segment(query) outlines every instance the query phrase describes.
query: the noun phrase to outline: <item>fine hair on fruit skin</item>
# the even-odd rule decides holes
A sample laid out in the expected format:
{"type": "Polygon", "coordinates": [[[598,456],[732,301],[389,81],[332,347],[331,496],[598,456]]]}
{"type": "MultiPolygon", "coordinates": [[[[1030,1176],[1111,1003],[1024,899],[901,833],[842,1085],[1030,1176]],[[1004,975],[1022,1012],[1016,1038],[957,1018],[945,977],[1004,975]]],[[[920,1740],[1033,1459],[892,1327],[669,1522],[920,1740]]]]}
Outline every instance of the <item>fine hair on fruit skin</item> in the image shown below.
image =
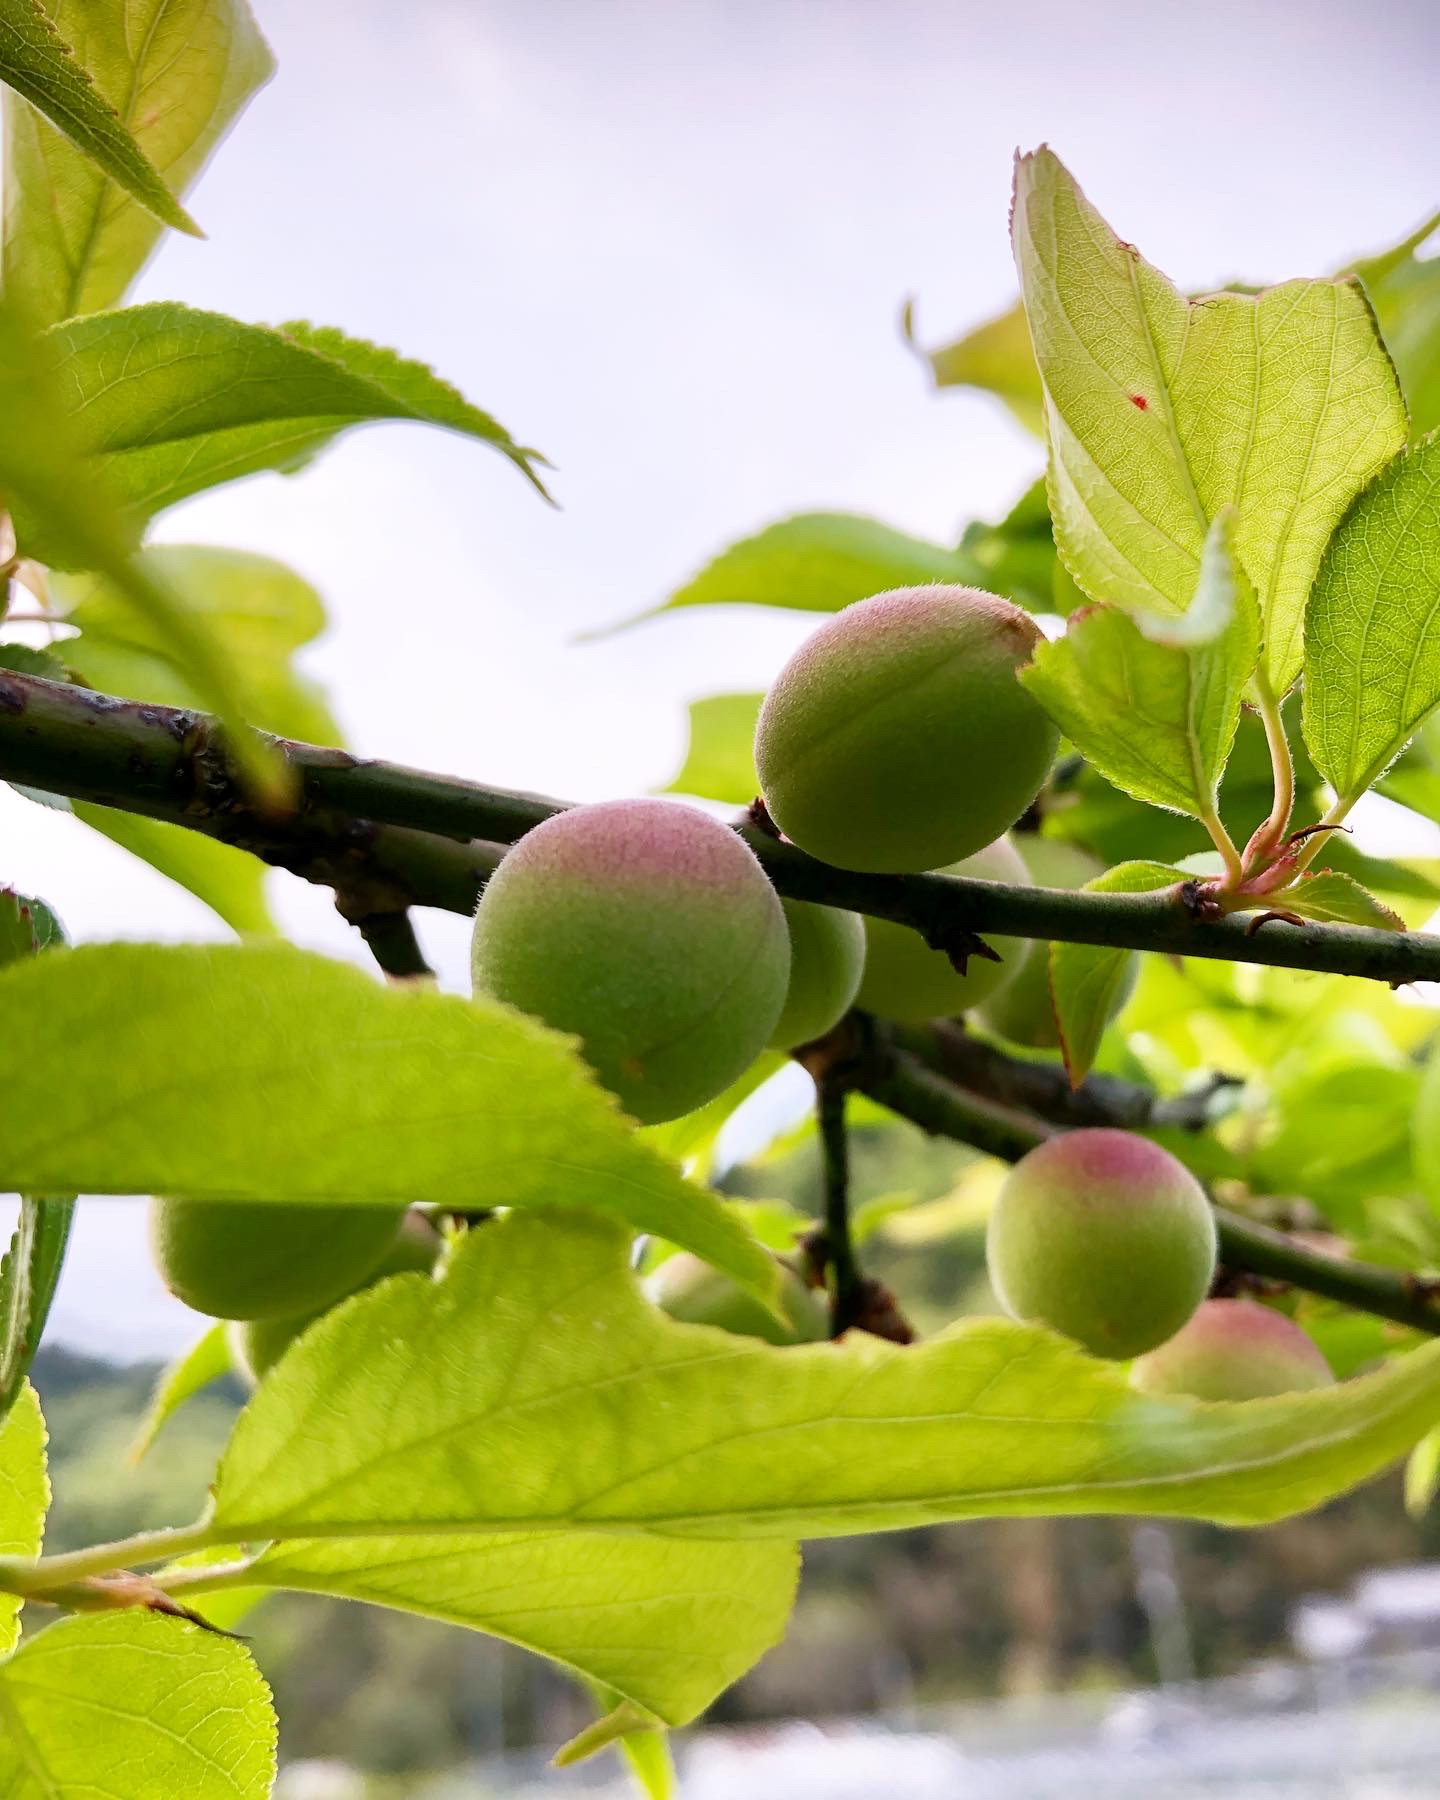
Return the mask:
{"type": "Polygon", "coordinates": [[[1097,1356],[1125,1360],[1154,1349],[1180,1330],[1206,1298],[1216,1263],[1216,1226],[1208,1198],[1192,1174],[1166,1150],[1141,1136],[1112,1128],[1088,1128],[1065,1133],[1039,1144],[1010,1170],[994,1203],[987,1234],[987,1261],[992,1284],[1004,1309],[1017,1319],[1045,1324],[1073,1339],[1097,1356]]]}
{"type": "Polygon", "coordinates": [[[471,942],[475,993],[500,1000],[580,1038],[586,1059],[631,1115],[644,1124],[671,1119],[706,1103],[729,1086],[767,1045],[782,1014],[790,971],[789,936],[780,902],[753,853],[737,834],[696,809],[669,799],[607,801],[561,812],[531,831],[507,854],[481,896],[471,942]]]}
{"type": "Polygon", "coordinates": [[[781,898],[791,946],[790,974],[784,1007],[770,1041],[771,1047],[783,1051],[815,1040],[830,1030],[853,1005],[861,981],[866,953],[866,928],[859,914],[788,898],[781,898]]]}
{"type": "Polygon", "coordinates": [[[1131,1385],[1146,1393],[1187,1396],[1208,1401],[1242,1401],[1311,1390],[1333,1384],[1334,1376],[1321,1350],[1299,1325],[1273,1308],[1244,1298],[1206,1300],[1176,1335],[1131,1365],[1131,1385]]]}
{"type": "MultiPolygon", "coordinates": [[[[1023,940],[987,933],[984,940],[1001,960],[972,955],[962,975],[945,952],[930,948],[921,935],[910,927],[867,916],[864,921],[865,965],[855,1002],[863,1009],[885,1018],[909,1022],[958,1014],[999,994],[1023,967],[1028,948],[1023,940]]],[[[1010,838],[1004,837],[948,868],[943,873],[1022,886],[1031,884],[1029,875],[1010,838]]]]}
{"type": "Polygon", "coordinates": [[[1056,728],[1016,678],[1042,639],[1032,619],[1008,600],[970,587],[938,585],[894,590],[848,606],[815,631],[784,667],[766,696],[756,726],[755,759],[768,812],[783,834],[820,860],[857,871],[903,873],[940,869],[976,852],[1006,831],[1034,800],[1047,776],[1059,740],[1056,728]]]}
{"type": "Polygon", "coordinates": [[[282,1317],[321,1308],[353,1289],[377,1266],[394,1240],[405,1209],[396,1206],[219,1202],[155,1198],[150,1213],[151,1246],[158,1269],[171,1293],[195,1310],[218,1318],[244,1320],[282,1317]]]}

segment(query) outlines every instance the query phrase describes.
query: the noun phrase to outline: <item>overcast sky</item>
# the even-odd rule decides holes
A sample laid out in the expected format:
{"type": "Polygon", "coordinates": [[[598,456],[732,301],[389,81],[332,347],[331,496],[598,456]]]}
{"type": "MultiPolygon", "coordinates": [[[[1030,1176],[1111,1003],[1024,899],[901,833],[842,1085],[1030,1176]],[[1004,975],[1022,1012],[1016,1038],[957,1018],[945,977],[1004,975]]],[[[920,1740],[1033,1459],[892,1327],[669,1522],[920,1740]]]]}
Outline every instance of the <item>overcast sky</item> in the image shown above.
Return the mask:
{"type": "MultiPolygon", "coordinates": [[[[257,548],[290,561],[325,594],[333,625],[306,662],[332,689],[353,746],[375,754],[581,799],[641,791],[669,778],[684,751],[684,702],[703,693],[762,686],[807,628],[803,616],[693,611],[593,646],[575,637],[655,602],[725,543],[787,512],[818,507],[860,510],[936,538],[1003,509],[1040,468],[1039,447],[983,396],[931,394],[895,330],[901,299],[915,294],[922,338],[944,339],[1009,303],[1015,288],[1005,220],[1012,151],[1049,140],[1116,228],[1185,286],[1316,273],[1404,234],[1440,199],[1433,123],[1440,13],[1429,3],[1219,0],[1203,8],[1140,0],[1034,0],[1024,10],[935,0],[506,0],[257,1],[280,66],[192,197],[208,241],[171,240],[143,279],[139,298],[175,297],[263,322],[306,316],[421,356],[556,464],[553,511],[497,456],[463,439],[396,425],[354,434],[302,478],[259,477],[173,509],[156,536],[257,548]]],[[[226,936],[204,909],[111,846],[0,789],[4,880],[50,899],[77,938],[226,936]]],[[[151,1274],[135,1205],[96,1200],[84,1213],[53,1328],[70,1341],[120,1354],[175,1348],[195,1326],[151,1274]]],[[[323,893],[272,875],[276,914],[302,942],[354,954],[323,893]]],[[[452,985],[463,975],[465,921],[425,918],[426,941],[452,985]]]]}

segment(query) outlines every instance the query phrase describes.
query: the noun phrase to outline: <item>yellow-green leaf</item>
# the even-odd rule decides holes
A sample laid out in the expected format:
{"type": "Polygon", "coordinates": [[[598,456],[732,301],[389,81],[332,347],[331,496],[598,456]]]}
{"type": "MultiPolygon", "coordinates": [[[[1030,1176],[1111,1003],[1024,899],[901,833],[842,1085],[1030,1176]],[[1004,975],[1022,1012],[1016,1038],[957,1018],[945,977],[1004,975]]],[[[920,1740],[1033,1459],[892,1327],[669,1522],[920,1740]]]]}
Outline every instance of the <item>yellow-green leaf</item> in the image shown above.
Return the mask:
{"type": "Polygon", "coordinates": [[[1092,597],[1126,607],[1184,611],[1196,586],[1201,551],[1212,518],[1227,505],[1236,508],[1236,551],[1261,601],[1265,675],[1282,695],[1300,673],[1303,611],[1324,547],[1349,502],[1405,443],[1408,423],[1397,380],[1362,288],[1355,278],[1292,281],[1253,295],[1229,291],[1191,300],[1110,229],[1057,158],[1043,148],[1017,161],[1012,233],[1024,300],[1045,393],[1052,509],[1059,549],[1076,580],[1092,597]]]}
{"type": "MultiPolygon", "coordinates": [[[[185,193],[237,115],[273,72],[274,63],[245,0],[44,0],[44,10],[95,84],[95,90],[174,194],[185,193]]],[[[45,323],[118,304],[159,239],[161,220],[27,102],[7,95],[5,152],[7,167],[3,268],[6,288],[21,297],[34,319],[45,323]]]]}
{"type": "Polygon", "coordinates": [[[1316,766],[1344,801],[1356,799],[1382,775],[1440,702],[1440,434],[1398,457],[1355,503],[1330,543],[1312,592],[1305,622],[1304,733],[1316,766]]]}
{"type": "Polygon", "coordinates": [[[174,1194],[201,1200],[432,1203],[464,1208],[585,1203],[690,1248],[764,1294],[777,1286],[773,1261],[724,1207],[642,1142],[563,1036],[498,1003],[382,984],[358,969],[275,942],[213,946],[103,945],[51,953],[0,972],[0,1094],[0,1167],[9,1186],[36,1192],[174,1194]]]}
{"type": "MultiPolygon", "coordinates": [[[[1089,1071],[1130,968],[1132,951],[1105,946],[1055,942],[1049,946],[1051,993],[1067,1072],[1076,1087],[1089,1071]]],[[[1085,891],[1107,893],[1140,893],[1161,890],[1185,879],[1180,871],[1160,864],[1128,861],[1085,884],[1085,891]]]]}
{"type": "Polygon", "coordinates": [[[1072,614],[1064,639],[1039,645],[1021,680],[1072,742],[1108,780],[1135,798],[1203,820],[1215,817],[1219,781],[1234,742],[1244,690],[1254,671],[1259,650],[1259,618],[1252,589],[1235,568],[1223,514],[1208,533],[1190,611],[1177,618],[1096,605],[1072,614]]]}

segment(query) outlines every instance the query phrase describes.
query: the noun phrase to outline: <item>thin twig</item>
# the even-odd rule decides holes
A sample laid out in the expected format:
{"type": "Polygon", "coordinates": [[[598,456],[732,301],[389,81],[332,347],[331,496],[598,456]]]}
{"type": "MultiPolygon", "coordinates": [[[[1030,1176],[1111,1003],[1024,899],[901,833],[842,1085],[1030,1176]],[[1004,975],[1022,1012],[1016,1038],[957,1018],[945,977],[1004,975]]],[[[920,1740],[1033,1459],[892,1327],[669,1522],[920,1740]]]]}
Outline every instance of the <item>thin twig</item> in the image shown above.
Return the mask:
{"type": "Polygon", "coordinates": [[[824,1176],[824,1251],[828,1270],[831,1311],[831,1336],[836,1339],[857,1322],[862,1303],[863,1283],[851,1238],[849,1200],[850,1182],[848,1136],[846,1122],[847,1083],[838,1070],[828,1069],[816,1078],[817,1117],[824,1176]]]}
{"type": "Polygon", "coordinates": [[[382,971],[393,980],[434,979],[434,971],[427,962],[420,945],[408,909],[366,914],[352,921],[360,931],[382,971]]]}

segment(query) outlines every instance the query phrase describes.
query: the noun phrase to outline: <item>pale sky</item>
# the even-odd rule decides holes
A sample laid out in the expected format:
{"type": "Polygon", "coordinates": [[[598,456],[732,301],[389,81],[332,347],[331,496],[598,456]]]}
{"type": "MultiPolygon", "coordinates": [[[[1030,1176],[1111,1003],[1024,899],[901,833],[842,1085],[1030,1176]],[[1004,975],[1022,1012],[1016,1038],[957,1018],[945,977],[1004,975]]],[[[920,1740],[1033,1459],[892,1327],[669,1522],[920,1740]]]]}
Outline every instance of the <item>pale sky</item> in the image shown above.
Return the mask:
{"type": "MultiPolygon", "coordinates": [[[[727,542],[797,509],[852,508],[937,539],[1004,509],[1040,468],[1040,448],[984,396],[930,393],[895,329],[901,299],[915,294],[921,338],[940,341],[1008,304],[1015,288],[1005,225],[1012,151],[1048,140],[1117,229],[1185,286],[1316,273],[1404,234],[1440,199],[1433,119],[1440,13],[1426,3],[1039,1],[1022,10],[924,0],[534,0],[257,1],[280,67],[192,196],[207,242],[169,241],[136,297],[174,297],[262,322],[309,316],[423,358],[556,464],[554,512],[492,451],[421,428],[384,425],[351,436],[301,478],[259,477],[173,509],[157,537],[257,548],[292,562],[327,598],[333,625],[305,662],[331,688],[354,747],[373,754],[581,799],[642,791],[669,778],[684,751],[684,702],[703,693],[763,686],[811,624],[803,615],[694,610],[593,646],[575,637],[654,603],[727,542]]],[[[206,910],[115,848],[0,788],[1,880],[47,897],[79,938],[227,936],[206,910]]],[[[88,1202],[51,1328],[68,1341],[122,1355],[174,1349],[199,1329],[152,1276],[134,1203],[88,1202]]],[[[323,892],[275,874],[271,894],[284,927],[313,947],[357,954],[323,892]]],[[[466,922],[426,914],[422,933],[451,986],[463,982],[466,922]]]]}

